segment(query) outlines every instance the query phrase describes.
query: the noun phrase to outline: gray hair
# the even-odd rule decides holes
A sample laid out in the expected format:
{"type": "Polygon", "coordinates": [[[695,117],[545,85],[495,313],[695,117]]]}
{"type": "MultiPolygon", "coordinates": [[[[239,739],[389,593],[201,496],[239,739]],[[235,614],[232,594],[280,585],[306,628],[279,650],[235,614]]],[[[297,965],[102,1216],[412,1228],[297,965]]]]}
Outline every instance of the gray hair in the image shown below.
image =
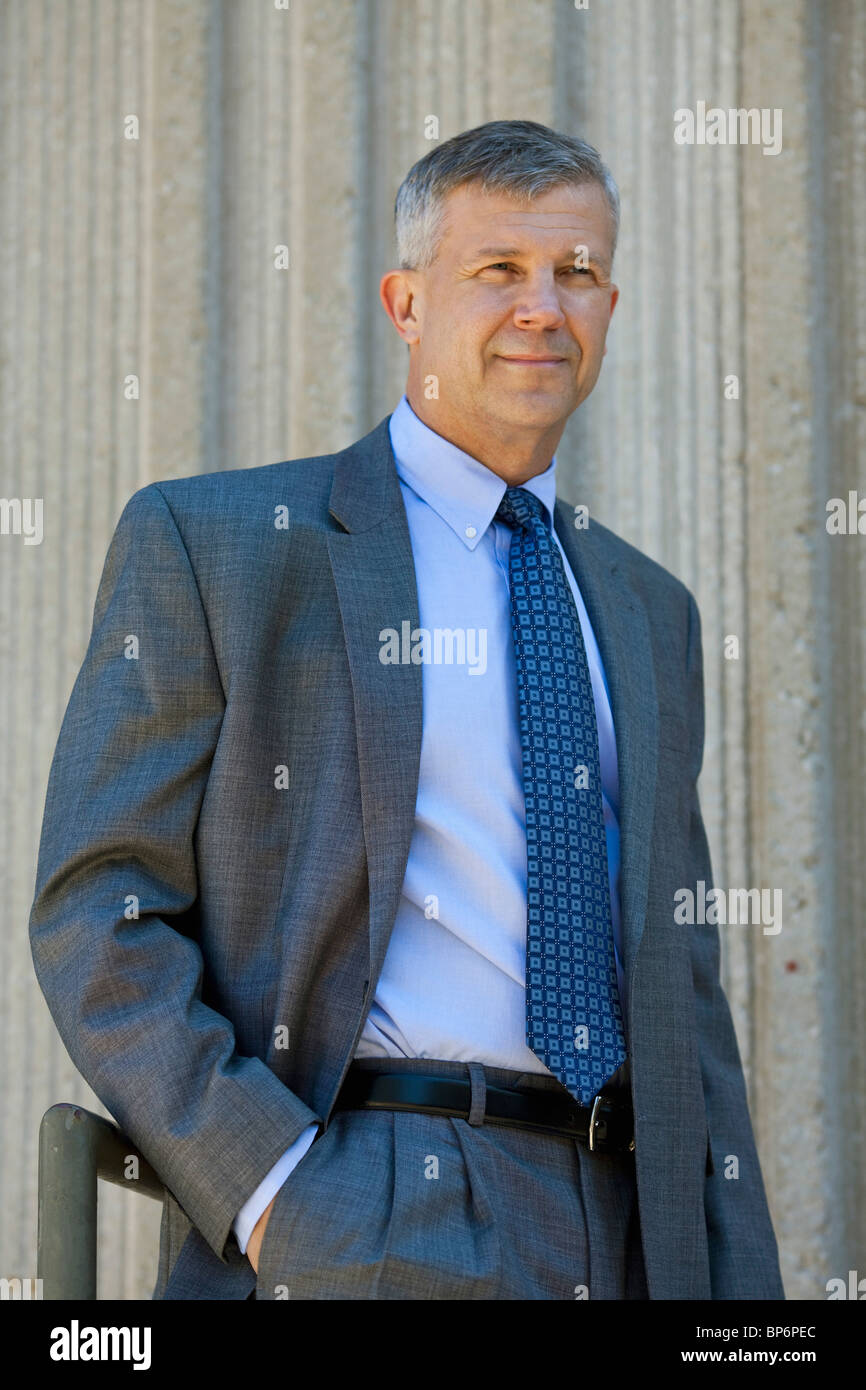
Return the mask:
{"type": "Polygon", "coordinates": [[[463,132],[434,148],[411,168],[397,191],[394,214],[398,261],[401,269],[424,270],[434,263],[445,213],[444,198],[454,187],[476,181],[485,192],[502,192],[528,204],[533,198],[563,184],[578,185],[596,181],[606,196],[612,224],[612,259],[619,231],[620,201],[616,182],[594,147],[580,139],[562,134],[529,119],[492,121],[463,132]]]}

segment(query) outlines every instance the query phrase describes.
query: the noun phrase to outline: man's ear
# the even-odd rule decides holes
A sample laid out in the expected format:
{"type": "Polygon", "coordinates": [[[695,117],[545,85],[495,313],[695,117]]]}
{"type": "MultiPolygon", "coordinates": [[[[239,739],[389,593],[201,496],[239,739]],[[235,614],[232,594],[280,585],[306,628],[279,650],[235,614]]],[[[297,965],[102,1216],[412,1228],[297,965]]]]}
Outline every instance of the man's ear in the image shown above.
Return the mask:
{"type": "MultiPolygon", "coordinates": [[[[619,291],[618,286],[612,284],[611,303],[610,308],[609,325],[619,297],[619,291]]],[[[607,352],[607,345],[606,343],[603,352],[603,356],[605,356],[607,352]]]]}
{"type": "Polygon", "coordinates": [[[400,335],[409,346],[419,338],[419,323],[416,311],[417,297],[413,271],[393,270],[385,273],[380,282],[379,296],[386,313],[400,335]]]}

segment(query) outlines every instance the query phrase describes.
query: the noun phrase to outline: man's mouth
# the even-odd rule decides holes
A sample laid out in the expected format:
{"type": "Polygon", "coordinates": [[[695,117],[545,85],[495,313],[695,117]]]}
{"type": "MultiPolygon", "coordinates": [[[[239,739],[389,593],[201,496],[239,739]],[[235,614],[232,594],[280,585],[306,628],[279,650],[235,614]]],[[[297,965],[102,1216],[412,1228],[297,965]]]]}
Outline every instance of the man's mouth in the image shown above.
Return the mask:
{"type": "Polygon", "coordinates": [[[549,356],[543,357],[513,356],[506,356],[502,355],[502,360],[515,365],[534,367],[546,367],[564,365],[566,361],[566,358],[549,356]]]}

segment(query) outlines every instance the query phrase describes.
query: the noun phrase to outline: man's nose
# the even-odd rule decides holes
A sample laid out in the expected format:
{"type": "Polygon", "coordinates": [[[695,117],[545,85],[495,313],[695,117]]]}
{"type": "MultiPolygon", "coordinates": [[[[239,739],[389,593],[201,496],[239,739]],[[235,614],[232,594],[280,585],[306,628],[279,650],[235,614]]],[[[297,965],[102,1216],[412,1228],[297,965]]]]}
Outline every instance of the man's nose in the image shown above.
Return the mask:
{"type": "Polygon", "coordinates": [[[540,277],[523,285],[515,309],[515,318],[520,321],[528,321],[542,323],[546,326],[553,326],[564,321],[565,317],[560,300],[559,288],[552,277],[540,277]]]}

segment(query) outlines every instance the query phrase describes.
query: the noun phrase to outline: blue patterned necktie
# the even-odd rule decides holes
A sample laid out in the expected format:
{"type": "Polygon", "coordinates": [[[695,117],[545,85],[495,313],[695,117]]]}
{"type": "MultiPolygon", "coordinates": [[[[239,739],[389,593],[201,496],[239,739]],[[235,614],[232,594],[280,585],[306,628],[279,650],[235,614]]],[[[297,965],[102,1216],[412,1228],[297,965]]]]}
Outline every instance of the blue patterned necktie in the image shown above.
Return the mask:
{"type": "Polygon", "coordinates": [[[588,664],[577,610],[542,501],[527,489],[508,487],[494,517],[513,529],[509,556],[512,630],[516,659],[527,839],[526,1043],[580,1103],[586,1107],[627,1057],[615,962],[596,717],[588,664]]]}

